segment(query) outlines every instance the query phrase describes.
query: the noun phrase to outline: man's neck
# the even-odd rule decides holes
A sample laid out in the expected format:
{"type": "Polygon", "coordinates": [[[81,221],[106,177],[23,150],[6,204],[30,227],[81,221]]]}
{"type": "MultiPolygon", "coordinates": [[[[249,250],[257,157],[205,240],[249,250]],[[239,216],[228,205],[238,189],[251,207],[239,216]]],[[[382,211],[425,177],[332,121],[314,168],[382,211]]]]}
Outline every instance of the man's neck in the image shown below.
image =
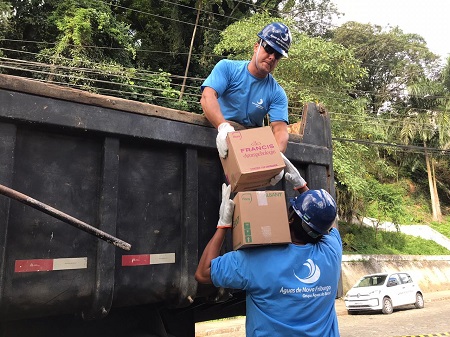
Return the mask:
{"type": "Polygon", "coordinates": [[[266,78],[268,75],[268,74],[260,72],[257,68],[255,63],[255,59],[253,58],[252,58],[249,63],[247,68],[249,72],[249,73],[255,77],[262,79],[266,78]]]}
{"type": "Polygon", "coordinates": [[[298,245],[304,245],[307,243],[305,242],[304,241],[293,236],[291,236],[291,240],[293,244],[298,245]]]}

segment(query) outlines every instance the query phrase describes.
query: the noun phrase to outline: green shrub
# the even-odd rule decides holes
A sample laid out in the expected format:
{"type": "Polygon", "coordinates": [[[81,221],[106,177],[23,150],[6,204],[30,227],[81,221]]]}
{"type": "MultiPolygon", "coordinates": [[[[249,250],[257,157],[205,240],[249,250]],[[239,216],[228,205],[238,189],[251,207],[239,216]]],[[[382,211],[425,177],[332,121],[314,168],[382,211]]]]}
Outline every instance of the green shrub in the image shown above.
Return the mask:
{"type": "MultiPolygon", "coordinates": [[[[433,241],[415,237],[398,232],[388,232],[381,230],[376,231],[374,228],[354,224],[350,224],[343,222],[339,222],[339,229],[343,243],[344,254],[377,254],[414,255],[450,255],[450,250],[449,250],[433,241]]],[[[450,228],[450,224],[446,225],[450,228]]]]}

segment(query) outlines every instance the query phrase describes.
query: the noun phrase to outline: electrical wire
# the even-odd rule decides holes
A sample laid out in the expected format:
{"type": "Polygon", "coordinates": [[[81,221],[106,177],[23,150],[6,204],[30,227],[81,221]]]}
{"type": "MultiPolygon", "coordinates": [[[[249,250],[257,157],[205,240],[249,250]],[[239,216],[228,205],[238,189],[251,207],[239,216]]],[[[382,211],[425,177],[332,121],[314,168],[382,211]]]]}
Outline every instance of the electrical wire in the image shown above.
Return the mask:
{"type": "Polygon", "coordinates": [[[203,26],[201,25],[197,25],[193,23],[173,18],[166,17],[161,15],[143,11],[134,9],[116,4],[113,4],[106,1],[98,0],[96,1],[101,2],[107,5],[127,10],[138,13],[147,15],[164,19],[171,21],[173,21],[191,26],[195,26],[209,30],[220,32],[221,30],[210,27],[203,26]]]}
{"type": "MultiPolygon", "coordinates": [[[[140,48],[136,50],[136,53],[152,53],[156,54],[181,55],[189,55],[189,52],[181,52],[173,53],[175,52],[157,50],[141,49],[140,48]]],[[[53,42],[35,41],[25,40],[4,38],[0,38],[0,41],[4,41],[22,43],[31,43],[40,44],[57,45],[53,42]]],[[[88,45],[83,45],[83,48],[86,48],[102,50],[119,50],[126,51],[127,49],[123,47],[116,47],[88,45]]],[[[192,56],[202,56],[221,59],[226,58],[225,56],[213,54],[205,54],[191,53],[192,56]]],[[[353,90],[354,94],[365,95],[369,95],[378,94],[377,92],[360,90],[353,90]]],[[[416,72],[410,72],[409,75],[423,75],[419,70],[416,72]]],[[[360,65],[369,67],[375,65],[368,63],[363,63],[360,65]]],[[[290,57],[290,61],[294,60],[294,61],[298,58],[294,55],[290,57]]],[[[73,44],[67,44],[67,46],[76,46],[73,44]]],[[[16,50],[16,52],[23,52],[25,51],[16,50]]],[[[8,50],[6,47],[5,50],[8,50]]],[[[9,50],[14,51],[12,49],[9,50]]]]}
{"type": "MultiPolygon", "coordinates": [[[[332,137],[332,140],[343,142],[349,142],[356,143],[368,146],[372,146],[396,148],[404,150],[405,152],[424,153],[431,153],[439,155],[450,155],[450,150],[435,148],[424,148],[418,146],[376,142],[358,139],[351,139],[335,137],[332,137]]],[[[126,96],[138,97],[156,99],[160,99],[178,101],[178,99],[169,97],[145,94],[145,93],[132,92],[105,88],[95,88],[99,92],[120,94],[126,96]]],[[[67,85],[67,82],[60,82],[52,80],[45,80],[47,81],[37,80],[43,82],[62,85],[67,85]]],[[[149,89],[157,91],[162,91],[161,89],[153,88],[149,88],[142,86],[133,86],[133,88],[149,89]]],[[[70,84],[71,87],[81,88],[85,88],[85,85],[70,84]]],[[[84,79],[81,77],[76,77],[68,75],[55,74],[59,76],[69,76],[73,79],[84,79]]],[[[39,71],[34,71],[38,73],[48,75],[54,75],[54,73],[39,71]]],[[[112,83],[107,81],[88,79],[94,82],[103,83],[112,83]]],[[[187,103],[194,104],[198,104],[199,101],[185,100],[187,103]]],[[[22,70],[22,68],[17,68],[22,70]]],[[[113,83],[117,84],[121,83],[113,83]]]]}
{"type": "MultiPolygon", "coordinates": [[[[3,62],[0,67],[7,69],[28,71],[53,76],[65,76],[74,79],[89,81],[113,85],[118,85],[149,90],[163,91],[163,89],[157,88],[153,88],[146,86],[132,85],[128,83],[120,83],[109,80],[96,80],[89,77],[79,76],[75,77],[70,74],[62,74],[58,72],[53,72],[56,70],[64,70],[71,72],[83,73],[97,75],[109,78],[118,78],[122,79],[128,69],[122,67],[117,73],[112,72],[106,73],[104,71],[87,68],[51,64],[0,57],[3,62]],[[52,71],[44,71],[38,69],[45,69],[53,69],[52,71]]],[[[337,121],[348,122],[355,124],[361,124],[371,120],[376,121],[378,124],[380,121],[385,123],[399,121],[392,118],[389,119],[378,116],[367,115],[362,122],[354,119],[352,114],[348,114],[329,111],[333,120],[337,121]],[[346,119],[342,116],[349,116],[346,119]],[[338,118],[333,118],[334,115],[338,118]]],[[[156,76],[160,75],[159,73],[146,71],[141,72],[133,71],[134,76],[127,76],[128,80],[144,81],[148,81],[148,78],[141,78],[140,75],[145,76],[156,76]]],[[[302,107],[289,106],[291,112],[291,116],[301,117],[301,113],[298,114],[294,111],[302,111],[302,107]]],[[[203,81],[203,78],[187,78],[190,80],[197,82],[203,81]]],[[[198,90],[199,84],[194,86],[190,85],[185,86],[194,90],[198,90]]],[[[187,93],[185,94],[193,96],[200,97],[200,94],[187,93]]],[[[172,87],[182,86],[179,84],[171,83],[172,87]]],[[[180,76],[172,75],[173,78],[183,78],[180,76]]],[[[70,62],[70,59],[64,59],[70,62]]],[[[117,92],[121,92],[119,89],[117,92]]],[[[424,111],[429,111],[424,109],[424,111]]]]}
{"type": "MultiPolygon", "coordinates": [[[[337,92],[336,93],[342,96],[336,96],[330,95],[328,91],[322,87],[311,87],[311,86],[307,88],[317,93],[322,93],[321,98],[335,99],[339,100],[343,102],[350,102],[355,99],[348,95],[347,91],[337,92]],[[349,97],[343,98],[344,95],[349,97]]],[[[30,54],[36,56],[40,54],[34,53],[21,50],[0,47],[0,50],[8,51],[14,53],[30,54]]],[[[382,95],[375,92],[357,90],[354,92],[364,95],[364,94],[373,96],[378,97],[384,97],[387,95],[382,95]]],[[[171,74],[170,76],[173,78],[179,78],[183,80],[184,76],[171,74]]],[[[439,99],[444,99],[448,97],[437,95],[432,98],[439,99]]],[[[205,79],[203,78],[185,77],[188,79],[197,79],[198,81],[202,81],[205,79]]],[[[33,41],[12,40],[6,39],[2,40],[15,41],[19,41],[32,43],[33,41]]],[[[425,98],[424,96],[414,95],[409,95],[409,97],[425,98]]],[[[71,60],[59,55],[58,59],[65,60],[71,60]]],[[[139,72],[144,72],[144,70],[140,69],[139,72]]],[[[96,48],[98,47],[93,46],[86,46],[96,48]]],[[[99,47],[99,48],[110,48],[108,47],[99,47]]],[[[34,43],[43,43],[37,41],[34,43]]],[[[155,51],[155,53],[160,53],[159,51],[155,51]]],[[[93,65],[98,63],[92,62],[93,65]]],[[[196,55],[201,55],[199,54],[193,54],[196,55]]]]}
{"type": "Polygon", "coordinates": [[[396,148],[403,150],[403,152],[407,152],[423,154],[435,154],[445,156],[450,156],[450,150],[437,148],[433,147],[426,147],[411,145],[406,145],[394,143],[386,143],[370,141],[358,139],[351,139],[335,137],[332,137],[332,140],[343,142],[356,143],[364,145],[381,147],[396,148]]]}

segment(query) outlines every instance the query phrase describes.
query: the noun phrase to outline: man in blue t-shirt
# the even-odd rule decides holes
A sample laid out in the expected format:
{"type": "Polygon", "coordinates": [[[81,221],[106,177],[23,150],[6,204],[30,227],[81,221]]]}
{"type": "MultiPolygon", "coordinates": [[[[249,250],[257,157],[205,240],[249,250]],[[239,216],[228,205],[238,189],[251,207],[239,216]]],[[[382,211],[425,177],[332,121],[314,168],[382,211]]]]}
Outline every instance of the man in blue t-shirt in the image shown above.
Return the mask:
{"type": "MultiPolygon", "coordinates": [[[[273,133],[281,151],[285,152],[288,141],[288,101],[285,91],[270,74],[275,68],[282,56],[287,57],[291,41],[291,35],[288,27],[281,23],[276,22],[268,25],[258,34],[259,39],[254,45],[254,52],[251,61],[220,60],[201,86],[202,93],[201,104],[206,117],[218,131],[216,142],[220,157],[226,158],[228,150],[226,139],[226,133],[236,131],[228,121],[234,121],[246,127],[255,127],[262,126],[264,118],[268,114],[273,133]]],[[[283,176],[279,174],[278,181],[283,176]]]]}
{"type": "Polygon", "coordinates": [[[267,246],[232,251],[220,256],[220,252],[227,230],[231,227],[234,203],[230,198],[230,187],[224,184],[222,191],[222,202],[216,232],[204,250],[195,275],[196,280],[201,283],[212,283],[217,287],[246,290],[246,335],[257,337],[338,337],[339,333],[335,304],[342,257],[342,243],[338,230],[334,226],[336,214],[336,203],[329,193],[324,190],[310,190],[296,168],[283,155],[286,165],[286,180],[290,181],[302,194],[291,200],[289,211],[289,220],[292,243],[287,245],[267,246]]]}

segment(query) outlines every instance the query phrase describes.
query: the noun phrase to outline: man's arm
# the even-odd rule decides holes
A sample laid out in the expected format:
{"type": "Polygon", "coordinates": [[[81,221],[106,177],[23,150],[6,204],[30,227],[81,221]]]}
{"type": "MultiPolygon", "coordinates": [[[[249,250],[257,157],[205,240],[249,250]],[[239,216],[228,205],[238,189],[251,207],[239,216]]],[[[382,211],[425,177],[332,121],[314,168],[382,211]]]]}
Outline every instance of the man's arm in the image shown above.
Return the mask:
{"type": "Polygon", "coordinates": [[[293,186],[295,191],[296,190],[301,194],[309,190],[307,186],[307,184],[304,178],[302,177],[297,169],[283,153],[282,156],[286,166],[284,172],[285,170],[285,179],[290,182],[293,186]]]}
{"type": "Polygon", "coordinates": [[[202,96],[200,102],[205,116],[214,127],[218,129],[218,126],[226,121],[222,114],[218,100],[218,97],[216,91],[210,87],[206,87],[203,89],[202,96]]]}
{"type": "Polygon", "coordinates": [[[286,150],[289,138],[288,130],[287,125],[284,121],[277,121],[275,122],[271,122],[270,124],[271,128],[276,140],[279,147],[280,151],[284,153],[286,150]]]}
{"type": "Polygon", "coordinates": [[[220,255],[220,251],[225,238],[227,228],[218,228],[213,236],[205,248],[200,259],[195,275],[195,279],[200,283],[210,284],[212,283],[211,276],[211,261],[220,255]]]}
{"type": "Polygon", "coordinates": [[[201,283],[212,283],[211,276],[211,260],[212,260],[220,255],[220,251],[225,238],[226,232],[228,228],[232,228],[232,219],[235,205],[233,200],[230,199],[231,191],[231,185],[222,184],[222,199],[219,211],[219,219],[217,225],[217,230],[205,248],[200,259],[198,267],[195,274],[195,279],[201,283]]]}
{"type": "Polygon", "coordinates": [[[229,124],[225,119],[221,111],[219,103],[217,97],[217,92],[213,89],[209,87],[205,87],[202,92],[201,105],[206,117],[213,126],[218,129],[218,134],[216,138],[216,144],[220,157],[226,158],[228,151],[228,146],[226,141],[227,133],[235,131],[234,127],[229,124]]]}

